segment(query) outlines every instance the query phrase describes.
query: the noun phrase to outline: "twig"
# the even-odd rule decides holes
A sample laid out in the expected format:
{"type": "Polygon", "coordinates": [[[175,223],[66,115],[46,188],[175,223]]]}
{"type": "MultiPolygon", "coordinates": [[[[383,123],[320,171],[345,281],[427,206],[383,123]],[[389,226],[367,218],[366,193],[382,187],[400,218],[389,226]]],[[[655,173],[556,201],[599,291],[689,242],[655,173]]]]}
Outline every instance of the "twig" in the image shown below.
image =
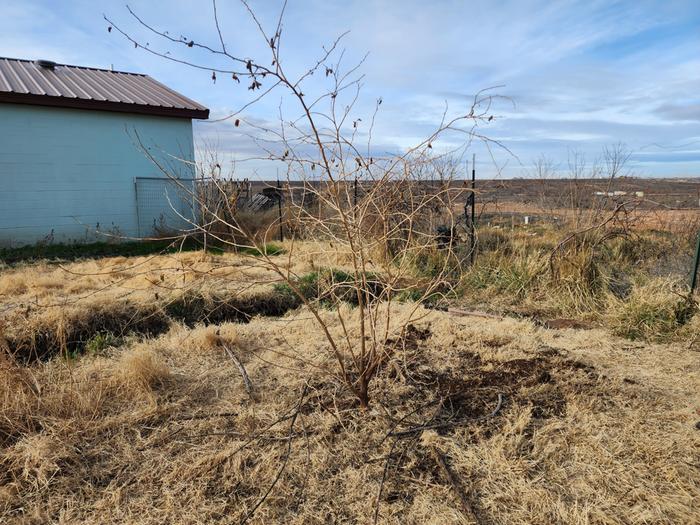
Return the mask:
{"type": "MultiPolygon", "coordinates": [[[[257,435],[252,437],[245,442],[231,453],[231,456],[243,450],[253,443],[257,441],[262,434],[257,435]]],[[[289,413],[281,417],[276,420],[263,429],[262,432],[266,432],[279,423],[285,421],[294,417],[294,414],[289,414],[289,413]]]]}
{"type": "Polygon", "coordinates": [[[303,415],[300,421],[303,432],[304,437],[306,442],[307,460],[307,467],[305,473],[304,479],[300,487],[298,501],[297,505],[301,506],[309,477],[312,470],[311,465],[312,465],[311,454],[311,446],[309,438],[309,433],[307,430],[305,422],[303,415]]]}
{"type": "Polygon", "coordinates": [[[217,432],[208,432],[197,434],[189,434],[184,437],[191,438],[200,438],[214,436],[230,436],[242,439],[250,439],[252,438],[258,441],[265,442],[263,441],[272,442],[288,442],[286,441],[309,433],[295,433],[291,435],[281,436],[267,436],[262,434],[258,434],[254,436],[251,436],[247,434],[235,431],[219,431],[217,432]]]}
{"type": "Polygon", "coordinates": [[[242,377],[246,391],[251,399],[254,400],[256,399],[254,393],[253,385],[245,369],[243,364],[233,351],[232,351],[228,345],[222,344],[223,347],[228,356],[233,360],[237,367],[242,377]]]}
{"type": "Polygon", "coordinates": [[[375,505],[374,518],[373,524],[376,525],[378,522],[379,513],[380,507],[380,502],[383,491],[383,488],[388,474],[391,458],[394,452],[394,450],[400,439],[395,439],[386,458],[386,459],[379,488],[375,505]]]}
{"type": "Polygon", "coordinates": [[[403,437],[412,435],[416,433],[426,430],[447,428],[469,422],[474,422],[486,420],[496,416],[502,407],[503,401],[503,395],[499,393],[497,405],[493,411],[488,415],[477,418],[462,419],[454,421],[439,423],[422,425],[396,432],[390,432],[387,436],[398,437],[403,437]]]}
{"type": "MultiPolygon", "coordinates": [[[[395,439],[387,455],[380,484],[375,503],[374,518],[373,524],[376,525],[378,521],[381,499],[385,482],[387,478],[391,460],[395,449],[400,439],[395,439]]],[[[392,430],[394,429],[408,418],[420,410],[434,404],[434,402],[420,405],[403,416],[392,425],[392,430]]],[[[392,432],[390,431],[382,440],[379,444],[380,446],[391,436],[392,432]]]]}
{"type": "Polygon", "coordinates": [[[243,518],[239,524],[243,525],[248,522],[248,521],[267,498],[279,480],[287,465],[291,454],[291,449],[294,430],[294,425],[299,414],[309,386],[307,381],[304,386],[294,414],[291,420],[289,434],[289,438],[287,442],[287,450],[282,464],[270,486],[263,496],[243,518]]]}
{"type": "Polygon", "coordinates": [[[485,318],[499,320],[503,320],[506,319],[502,316],[492,314],[485,312],[476,311],[468,310],[463,310],[458,308],[448,307],[447,312],[454,315],[485,318]]]}
{"type": "Polygon", "coordinates": [[[171,421],[182,421],[197,420],[213,418],[220,417],[233,417],[238,415],[238,412],[220,412],[216,413],[208,413],[188,415],[184,415],[176,417],[171,419],[171,421]]]}
{"type": "Polygon", "coordinates": [[[439,452],[435,446],[431,446],[430,448],[435,461],[447,479],[452,488],[453,491],[458,498],[464,512],[473,522],[478,523],[476,516],[459,479],[446,462],[445,457],[439,452]]]}

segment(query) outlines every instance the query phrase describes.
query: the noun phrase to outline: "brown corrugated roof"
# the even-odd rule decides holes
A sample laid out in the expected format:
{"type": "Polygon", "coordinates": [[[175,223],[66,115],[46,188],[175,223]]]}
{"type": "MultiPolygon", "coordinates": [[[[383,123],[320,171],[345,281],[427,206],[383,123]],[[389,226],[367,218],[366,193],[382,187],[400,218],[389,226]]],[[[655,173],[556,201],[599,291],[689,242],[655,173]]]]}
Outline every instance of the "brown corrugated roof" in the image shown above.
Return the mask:
{"type": "Polygon", "coordinates": [[[0,102],[19,103],[137,113],[190,118],[207,119],[210,111],[203,106],[160,83],[147,75],[68,65],[57,64],[53,67],[45,67],[34,61],[0,57],[0,102]]]}

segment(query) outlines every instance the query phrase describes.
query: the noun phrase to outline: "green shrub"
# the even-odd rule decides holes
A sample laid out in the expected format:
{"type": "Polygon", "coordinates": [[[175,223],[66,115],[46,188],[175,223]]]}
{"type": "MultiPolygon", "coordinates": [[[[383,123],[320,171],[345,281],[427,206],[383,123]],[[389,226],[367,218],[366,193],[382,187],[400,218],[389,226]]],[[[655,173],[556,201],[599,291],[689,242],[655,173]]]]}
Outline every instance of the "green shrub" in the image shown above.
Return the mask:
{"type": "Polygon", "coordinates": [[[94,335],[85,343],[84,350],[86,354],[95,354],[100,353],[110,347],[116,346],[120,344],[121,338],[117,337],[112,332],[105,331],[101,332],[98,332],[94,335]]]}
{"type": "MultiPolygon", "coordinates": [[[[294,285],[307,301],[318,301],[323,306],[329,307],[334,306],[340,302],[345,302],[357,306],[358,302],[357,288],[360,283],[356,283],[355,276],[343,270],[335,269],[323,269],[303,275],[295,280],[294,285]]],[[[371,302],[385,290],[385,286],[378,275],[367,271],[364,275],[364,302],[371,302]]],[[[274,285],[274,291],[284,297],[299,298],[290,285],[285,282],[274,285]]]]}
{"type": "Polygon", "coordinates": [[[260,248],[256,247],[244,247],[238,248],[238,253],[247,255],[258,256],[265,254],[269,256],[281,255],[286,251],[280,246],[276,244],[272,243],[267,243],[260,248]]]}

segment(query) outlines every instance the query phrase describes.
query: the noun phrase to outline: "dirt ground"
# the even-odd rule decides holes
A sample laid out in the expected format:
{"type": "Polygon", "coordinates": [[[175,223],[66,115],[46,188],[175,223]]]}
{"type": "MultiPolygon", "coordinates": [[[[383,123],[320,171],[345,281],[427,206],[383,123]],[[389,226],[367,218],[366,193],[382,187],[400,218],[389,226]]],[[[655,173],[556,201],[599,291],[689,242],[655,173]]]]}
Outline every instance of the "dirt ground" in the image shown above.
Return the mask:
{"type": "MultiPolygon", "coordinates": [[[[583,524],[700,523],[700,354],[695,341],[660,345],[615,338],[603,329],[548,329],[525,319],[473,317],[421,309],[390,362],[371,383],[371,408],[363,411],[332,374],[330,353],[319,326],[304,307],[275,316],[255,315],[240,322],[169,319],[156,330],[119,334],[85,353],[18,361],[5,354],[0,365],[0,523],[375,523],[583,524]],[[248,390],[230,353],[242,361],[253,388],[248,390]]],[[[134,326],[135,316],[154,315],[151,307],[195,285],[200,292],[262,293],[270,286],[272,276],[234,255],[218,260],[193,253],[162,257],[116,258],[59,265],[29,265],[3,271],[0,277],[0,316],[7,351],[31,331],[81,335],[115,317],[134,326]]],[[[303,272],[322,263],[317,249],[310,247],[294,267],[303,272]]],[[[411,305],[397,305],[393,318],[398,322],[411,305]]],[[[344,329],[357,335],[359,326],[347,325],[344,329]]]]}

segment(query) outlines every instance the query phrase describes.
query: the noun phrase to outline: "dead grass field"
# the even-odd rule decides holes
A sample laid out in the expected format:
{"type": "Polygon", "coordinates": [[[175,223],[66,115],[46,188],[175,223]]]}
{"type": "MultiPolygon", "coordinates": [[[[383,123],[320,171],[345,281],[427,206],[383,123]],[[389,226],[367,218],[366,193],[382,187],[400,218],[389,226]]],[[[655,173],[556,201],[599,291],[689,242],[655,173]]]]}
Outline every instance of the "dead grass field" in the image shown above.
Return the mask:
{"type": "MultiPolygon", "coordinates": [[[[180,322],[169,317],[167,306],[187,289],[210,295],[225,293],[258,297],[269,291],[273,278],[238,255],[211,256],[195,252],[167,256],[101,259],[60,265],[39,263],[4,270],[0,276],[0,313],[6,346],[41,332],[56,334],[86,333],[114,318],[124,325],[124,333],[89,346],[84,354],[21,362],[3,356],[0,368],[0,523],[372,523],[377,512],[377,523],[584,524],[699,523],[700,494],[700,359],[697,337],[662,345],[616,338],[605,330],[549,330],[526,319],[488,319],[428,310],[397,345],[396,355],[372,383],[374,401],[369,410],[359,411],[353,397],[325,373],[329,353],[320,330],[304,307],[276,317],[255,316],[248,322],[180,322]],[[224,345],[241,358],[255,390],[250,395],[224,345]],[[129,326],[152,326],[142,319],[163,311],[166,325],[129,335],[129,326]],[[442,458],[454,480],[449,480],[437,457],[442,458]]],[[[300,273],[326,265],[343,266],[344,255],[310,243],[292,265],[300,273]]],[[[696,316],[689,332],[700,333],[696,316]]]]}
{"type": "MultiPolygon", "coordinates": [[[[679,232],[696,231],[700,220],[700,209],[696,208],[690,209],[672,209],[657,206],[652,209],[643,209],[630,211],[626,219],[631,224],[638,230],[656,229],[673,233],[679,232]]],[[[575,216],[575,212],[570,208],[557,207],[551,208],[544,208],[540,205],[515,201],[485,202],[480,209],[480,213],[493,214],[517,214],[522,215],[555,217],[563,221],[571,220],[575,216]]]]}

